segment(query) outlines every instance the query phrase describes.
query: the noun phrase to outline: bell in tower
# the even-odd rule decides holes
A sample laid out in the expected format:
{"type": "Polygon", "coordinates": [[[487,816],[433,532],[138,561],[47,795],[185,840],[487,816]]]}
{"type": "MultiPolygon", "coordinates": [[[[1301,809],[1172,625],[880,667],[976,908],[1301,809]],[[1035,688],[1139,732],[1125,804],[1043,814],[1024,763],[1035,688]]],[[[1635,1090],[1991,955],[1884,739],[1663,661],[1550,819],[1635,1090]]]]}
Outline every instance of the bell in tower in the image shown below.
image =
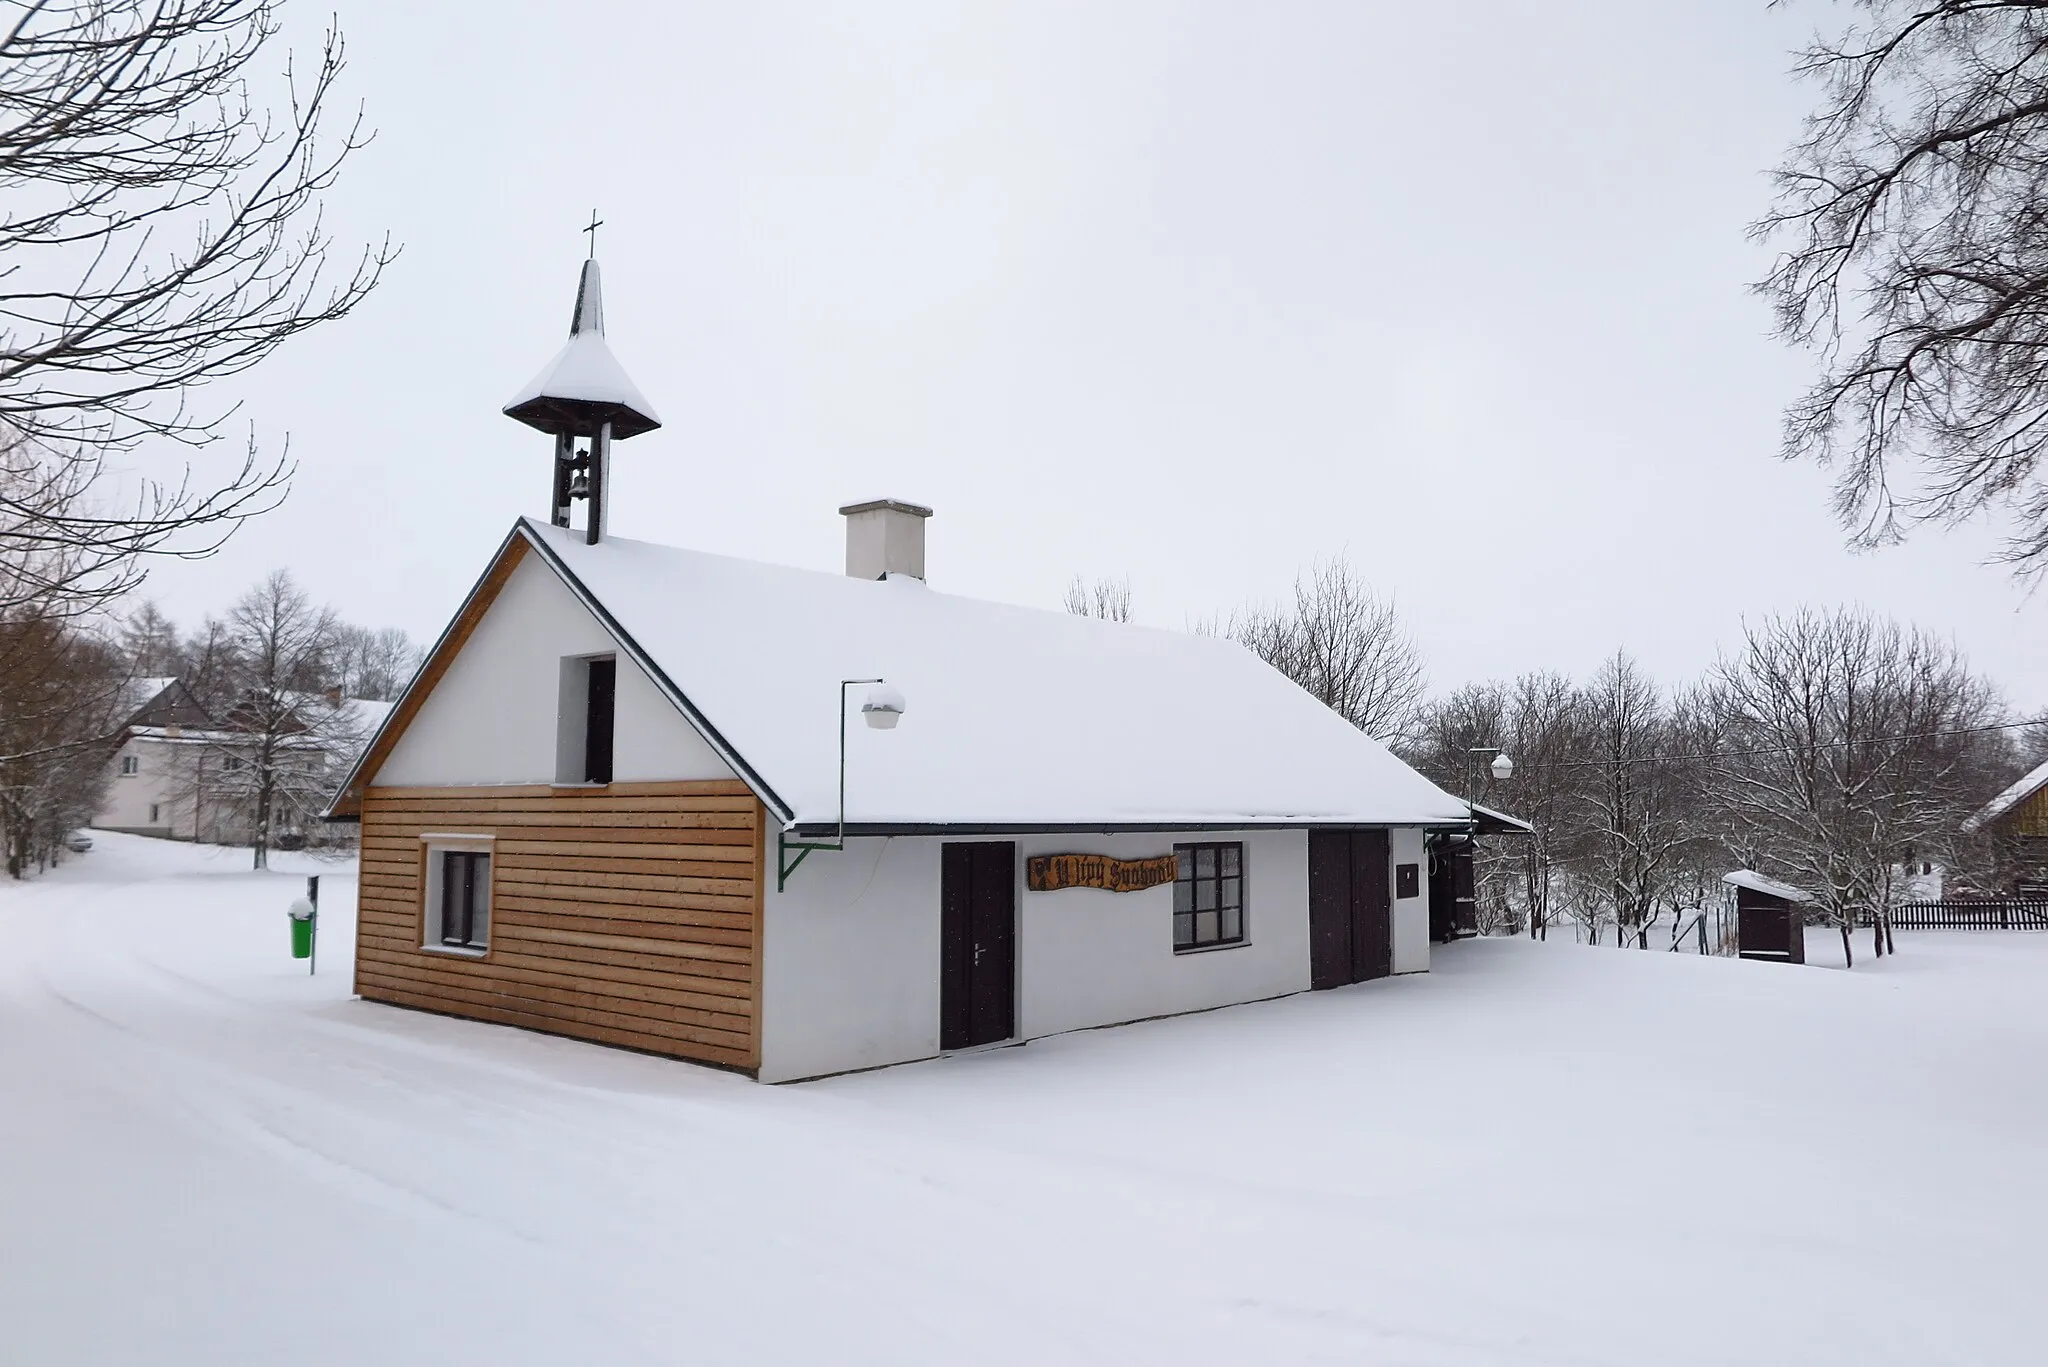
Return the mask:
{"type": "Polygon", "coordinates": [[[593,254],[583,265],[569,339],[563,348],[503,409],[504,414],[556,438],[549,521],[555,526],[568,527],[573,502],[586,501],[586,542],[597,544],[605,528],[610,444],[660,427],[655,411],[615,359],[605,340],[599,268],[593,254]]]}

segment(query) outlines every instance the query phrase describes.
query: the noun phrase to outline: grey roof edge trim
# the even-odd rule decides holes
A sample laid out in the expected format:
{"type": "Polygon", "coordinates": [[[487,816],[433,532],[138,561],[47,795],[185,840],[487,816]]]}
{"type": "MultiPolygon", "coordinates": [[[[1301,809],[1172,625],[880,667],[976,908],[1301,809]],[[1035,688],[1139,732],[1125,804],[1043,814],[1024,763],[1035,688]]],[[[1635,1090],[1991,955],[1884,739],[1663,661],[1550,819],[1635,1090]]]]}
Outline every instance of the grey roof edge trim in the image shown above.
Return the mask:
{"type": "Polygon", "coordinates": [[[1533,824],[1523,819],[1514,817],[1510,814],[1475,803],[1467,804],[1473,813],[1475,822],[1482,831],[1493,833],[1535,834],[1533,824]]]}
{"type": "Polygon", "coordinates": [[[580,580],[566,562],[535,529],[531,519],[521,517],[512,534],[522,536],[578,600],[601,623],[618,644],[729,767],[786,826],[792,820],[793,810],[691,701],[580,580]]]}
{"type": "MultiPolygon", "coordinates": [[[[1156,834],[1190,832],[1276,831],[1322,829],[1407,829],[1464,831],[1466,822],[1426,819],[1369,821],[1345,819],[1286,818],[1282,819],[1172,822],[1140,821],[1007,822],[995,821],[932,822],[850,822],[844,826],[848,837],[1007,835],[1046,834],[1103,835],[1130,833],[1156,834]]],[[[800,822],[789,825],[782,834],[802,840],[831,838],[840,831],[837,823],[800,822]]]]}
{"type": "Polygon", "coordinates": [[[331,822],[360,821],[359,815],[336,816],[333,808],[365,778],[363,767],[382,741],[384,734],[405,711],[405,706],[426,676],[428,666],[440,653],[456,627],[481,592],[492,571],[523,530],[523,518],[503,538],[432,645],[422,656],[418,669],[365,744],[348,774],[318,815],[318,819],[331,822]]]}

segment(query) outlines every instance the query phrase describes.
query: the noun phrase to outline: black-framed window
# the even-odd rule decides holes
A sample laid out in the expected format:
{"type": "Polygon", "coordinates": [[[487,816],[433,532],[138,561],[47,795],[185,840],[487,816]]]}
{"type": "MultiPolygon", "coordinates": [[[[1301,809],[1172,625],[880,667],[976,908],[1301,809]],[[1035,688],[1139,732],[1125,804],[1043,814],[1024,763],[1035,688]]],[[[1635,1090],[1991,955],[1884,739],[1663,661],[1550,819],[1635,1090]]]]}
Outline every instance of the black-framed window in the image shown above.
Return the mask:
{"type": "Polygon", "coordinates": [[[119,771],[122,776],[133,776],[139,772],[139,757],[132,755],[121,757],[119,771]]]}
{"type": "Polygon", "coordinates": [[[587,668],[586,715],[584,782],[609,785],[613,775],[616,678],[616,659],[607,657],[589,659],[587,668]]]}
{"type": "Polygon", "coordinates": [[[436,854],[440,862],[439,875],[438,942],[445,947],[480,950],[488,947],[490,855],[482,851],[442,850],[436,854]]]}
{"type": "Polygon", "coordinates": [[[1243,846],[1239,843],[1176,844],[1177,875],[1174,887],[1174,949],[1180,951],[1242,943],[1245,938],[1244,913],[1243,846]]]}

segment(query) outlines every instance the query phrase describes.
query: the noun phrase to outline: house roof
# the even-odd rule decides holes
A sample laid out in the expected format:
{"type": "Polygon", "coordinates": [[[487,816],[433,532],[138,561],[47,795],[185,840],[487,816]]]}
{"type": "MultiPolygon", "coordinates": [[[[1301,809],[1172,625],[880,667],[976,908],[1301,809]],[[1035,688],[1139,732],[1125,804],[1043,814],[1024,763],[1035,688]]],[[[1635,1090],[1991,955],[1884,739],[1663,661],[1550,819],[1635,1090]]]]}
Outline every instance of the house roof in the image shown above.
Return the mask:
{"type": "Polygon", "coordinates": [[[1491,834],[1534,834],[1534,826],[1529,822],[1494,809],[1476,803],[1469,805],[1474,824],[1480,832],[1491,834]]]}
{"type": "Polygon", "coordinates": [[[1962,823],[1964,833],[1973,833],[1998,820],[2018,805],[2048,786],[2048,762],[2044,762],[2001,792],[1982,808],[1962,823]]]}
{"type": "MultiPolygon", "coordinates": [[[[300,726],[277,740],[288,748],[323,749],[353,751],[382,728],[395,703],[344,697],[337,703],[321,692],[287,691],[281,695],[295,715],[317,707],[333,716],[337,724],[323,727],[300,726]]],[[[127,728],[128,736],[175,745],[236,746],[249,743],[250,730],[234,726],[235,712],[231,709],[225,724],[204,720],[198,723],[136,721],[127,728]]]]}
{"type": "Polygon", "coordinates": [[[336,702],[326,693],[314,691],[286,691],[282,697],[295,714],[303,714],[319,709],[327,709],[337,723],[336,729],[352,737],[366,740],[380,729],[395,706],[392,701],[342,697],[336,702]]]}
{"type": "MultiPolygon", "coordinates": [[[[847,689],[845,789],[848,826],[876,830],[950,826],[1047,829],[1352,824],[1464,825],[1468,809],[1235,642],[966,598],[902,577],[870,581],[616,538],[588,546],[580,534],[522,519],[499,557],[529,545],[586,604],[782,821],[801,828],[833,827],[839,816],[841,680],[884,679],[905,697],[904,717],[893,731],[860,724],[865,684],[847,689]]],[[[380,736],[335,805],[344,815],[397,736],[380,736]]],[[[418,707],[408,697],[393,716],[400,731],[418,707]]],[[[454,625],[435,654],[460,646],[454,625]]]]}
{"type": "Polygon", "coordinates": [[[127,725],[131,727],[173,725],[207,724],[210,720],[206,711],[177,676],[135,678],[129,681],[124,690],[126,707],[129,713],[127,725]]]}
{"type": "Polygon", "coordinates": [[[1754,871],[1745,869],[1731,872],[1724,876],[1722,881],[1726,884],[1794,902],[1805,903],[1813,900],[1812,895],[1803,890],[1767,877],[1754,871]]]}

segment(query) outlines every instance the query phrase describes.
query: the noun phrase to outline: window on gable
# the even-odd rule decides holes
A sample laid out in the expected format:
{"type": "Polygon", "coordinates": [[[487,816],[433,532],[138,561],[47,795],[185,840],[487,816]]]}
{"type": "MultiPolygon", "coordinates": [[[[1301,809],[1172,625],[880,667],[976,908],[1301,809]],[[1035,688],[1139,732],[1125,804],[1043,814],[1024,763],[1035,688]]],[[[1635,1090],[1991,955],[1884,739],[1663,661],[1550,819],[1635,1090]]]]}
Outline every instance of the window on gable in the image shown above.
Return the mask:
{"type": "Polygon", "coordinates": [[[566,657],[561,662],[557,741],[556,782],[562,784],[604,784],[612,782],[614,767],[617,666],[614,656],[566,657]]]}
{"type": "Polygon", "coordinates": [[[490,882],[491,854],[486,850],[430,847],[427,895],[426,940],[427,946],[480,953],[488,948],[490,913],[490,882]]]}
{"type": "Polygon", "coordinates": [[[135,776],[139,771],[139,757],[132,755],[121,756],[119,772],[123,776],[135,776]]]}
{"type": "Polygon", "coordinates": [[[589,660],[588,670],[584,782],[606,785],[612,781],[613,767],[616,674],[616,660],[611,658],[589,660]]]}
{"type": "Polygon", "coordinates": [[[1243,846],[1239,843],[1176,844],[1177,875],[1174,887],[1174,949],[1183,951],[1237,944],[1244,942],[1243,846]]]}

